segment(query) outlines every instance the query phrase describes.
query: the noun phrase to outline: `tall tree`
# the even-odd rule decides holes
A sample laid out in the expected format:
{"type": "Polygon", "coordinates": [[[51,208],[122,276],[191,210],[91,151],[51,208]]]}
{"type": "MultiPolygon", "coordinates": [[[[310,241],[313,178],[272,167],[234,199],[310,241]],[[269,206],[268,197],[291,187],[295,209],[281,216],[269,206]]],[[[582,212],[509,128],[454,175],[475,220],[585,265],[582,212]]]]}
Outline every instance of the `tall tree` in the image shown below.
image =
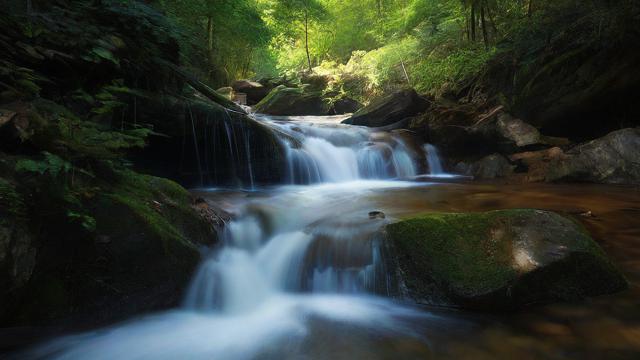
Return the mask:
{"type": "Polygon", "coordinates": [[[304,33],[304,43],[308,69],[312,70],[311,57],[309,47],[309,31],[311,22],[318,22],[327,18],[328,12],[319,0],[277,0],[275,12],[276,16],[282,21],[300,24],[302,26],[304,33]]]}

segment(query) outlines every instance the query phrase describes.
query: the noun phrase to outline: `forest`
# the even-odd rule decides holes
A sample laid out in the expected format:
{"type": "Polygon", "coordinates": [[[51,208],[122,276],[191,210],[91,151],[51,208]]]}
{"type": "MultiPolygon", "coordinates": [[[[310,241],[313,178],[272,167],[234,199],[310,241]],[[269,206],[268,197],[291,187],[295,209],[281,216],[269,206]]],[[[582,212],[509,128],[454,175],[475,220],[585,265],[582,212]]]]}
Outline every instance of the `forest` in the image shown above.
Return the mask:
{"type": "Polygon", "coordinates": [[[23,359],[525,359],[594,358],[637,359],[640,355],[640,157],[640,3],[636,0],[1,0],[0,9],[0,358],[23,359]]]}

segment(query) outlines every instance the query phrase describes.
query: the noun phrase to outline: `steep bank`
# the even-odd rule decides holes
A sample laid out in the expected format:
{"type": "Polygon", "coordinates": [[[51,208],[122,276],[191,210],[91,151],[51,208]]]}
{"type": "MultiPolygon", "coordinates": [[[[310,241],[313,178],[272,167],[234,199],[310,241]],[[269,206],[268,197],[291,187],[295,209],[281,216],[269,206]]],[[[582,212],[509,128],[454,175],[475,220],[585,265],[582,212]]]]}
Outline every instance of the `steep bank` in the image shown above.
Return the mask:
{"type": "MultiPolygon", "coordinates": [[[[248,119],[241,109],[180,69],[180,47],[176,39],[178,31],[163,15],[141,2],[91,1],[39,3],[35,12],[3,11],[0,22],[0,238],[1,323],[5,326],[56,323],[70,325],[107,322],[141,312],[175,305],[200,259],[200,247],[217,243],[216,228],[224,222],[211,205],[193,199],[184,188],[170,180],[151,176],[158,175],[193,183],[202,179],[202,171],[191,178],[176,153],[189,160],[199,149],[193,146],[207,127],[199,124],[230,123],[247,123],[248,119]],[[161,166],[155,166],[163,154],[170,154],[161,166]]],[[[198,170],[204,161],[192,165],[198,170]]]]}

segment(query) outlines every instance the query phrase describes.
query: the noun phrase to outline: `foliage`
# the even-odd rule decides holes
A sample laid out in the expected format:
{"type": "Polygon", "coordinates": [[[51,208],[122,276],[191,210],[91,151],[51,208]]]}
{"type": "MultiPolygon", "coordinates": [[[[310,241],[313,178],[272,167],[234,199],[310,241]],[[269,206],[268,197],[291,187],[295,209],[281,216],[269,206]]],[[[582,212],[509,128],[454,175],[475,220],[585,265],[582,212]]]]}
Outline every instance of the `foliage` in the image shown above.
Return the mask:
{"type": "Polygon", "coordinates": [[[43,160],[21,159],[16,164],[16,171],[21,172],[28,172],[43,175],[47,173],[54,178],[62,174],[68,173],[72,167],[70,163],[57,156],[47,152],[43,152],[44,158],[43,160]]]}
{"type": "Polygon", "coordinates": [[[270,30],[264,22],[258,9],[258,5],[255,0],[189,0],[185,1],[173,0],[159,0],[158,4],[184,31],[180,39],[180,43],[183,50],[183,60],[196,72],[216,86],[222,86],[229,83],[235,79],[250,76],[252,68],[259,68],[270,55],[265,51],[271,35],[270,30]]]}
{"type": "Polygon", "coordinates": [[[22,195],[18,192],[15,185],[8,181],[0,177],[0,215],[2,212],[6,212],[12,217],[16,217],[18,218],[26,216],[26,206],[23,199],[22,195]]]}

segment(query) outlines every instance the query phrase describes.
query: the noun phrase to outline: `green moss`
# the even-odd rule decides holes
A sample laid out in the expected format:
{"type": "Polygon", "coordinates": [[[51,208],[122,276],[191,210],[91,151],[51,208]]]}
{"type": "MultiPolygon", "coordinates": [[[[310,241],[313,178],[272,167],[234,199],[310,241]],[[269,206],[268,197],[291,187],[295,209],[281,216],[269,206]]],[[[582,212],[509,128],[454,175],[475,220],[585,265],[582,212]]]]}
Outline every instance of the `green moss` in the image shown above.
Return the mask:
{"type": "Polygon", "coordinates": [[[171,247],[171,242],[177,242],[184,245],[193,246],[188,240],[185,230],[181,225],[189,218],[198,218],[190,206],[189,193],[179,185],[169,180],[154,177],[140,174],[125,169],[117,171],[118,179],[116,185],[106,196],[116,204],[126,207],[141,225],[149,232],[148,236],[157,238],[162,240],[164,250],[168,253],[171,247]]]}
{"type": "MultiPolygon", "coordinates": [[[[419,273],[432,273],[436,275],[435,281],[453,287],[452,291],[459,292],[484,293],[508,283],[517,273],[509,266],[511,259],[511,243],[507,241],[495,241],[490,233],[493,225],[498,219],[508,215],[503,212],[455,214],[448,213],[431,214],[420,216],[389,225],[387,230],[393,239],[397,239],[396,246],[409,257],[419,273]]],[[[523,210],[508,210],[509,213],[516,213],[523,210]]]]}
{"type": "Polygon", "coordinates": [[[10,182],[4,179],[0,178],[0,212],[4,212],[8,213],[11,217],[22,217],[26,215],[26,207],[23,199],[21,194],[17,191],[15,186],[10,182]]]}

